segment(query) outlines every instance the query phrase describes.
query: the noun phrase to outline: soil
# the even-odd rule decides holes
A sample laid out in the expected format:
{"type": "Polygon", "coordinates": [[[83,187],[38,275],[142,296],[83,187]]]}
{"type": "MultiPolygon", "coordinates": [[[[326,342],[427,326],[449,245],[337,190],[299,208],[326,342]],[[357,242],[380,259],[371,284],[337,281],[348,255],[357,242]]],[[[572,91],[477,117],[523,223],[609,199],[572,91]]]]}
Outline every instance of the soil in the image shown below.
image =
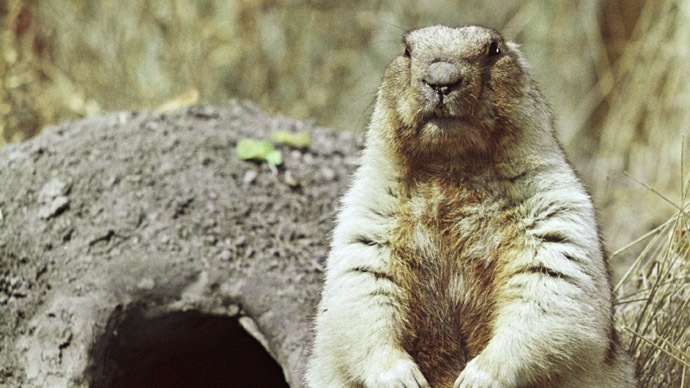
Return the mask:
{"type": "Polygon", "coordinates": [[[0,387],[144,387],[209,386],[246,387],[281,386],[284,375],[291,387],[299,387],[310,337],[309,322],[322,285],[322,268],[337,204],[354,168],[361,142],[355,134],[336,132],[284,117],[263,115],[248,103],[232,102],[222,107],[191,107],[167,115],[154,112],[120,112],[69,123],[45,130],[29,142],[0,148],[0,382],[0,387]],[[276,130],[295,132],[306,130],[312,135],[312,145],[305,149],[277,146],[283,152],[284,164],[276,168],[265,163],[239,160],[234,149],[240,138],[266,138],[276,130]]]}

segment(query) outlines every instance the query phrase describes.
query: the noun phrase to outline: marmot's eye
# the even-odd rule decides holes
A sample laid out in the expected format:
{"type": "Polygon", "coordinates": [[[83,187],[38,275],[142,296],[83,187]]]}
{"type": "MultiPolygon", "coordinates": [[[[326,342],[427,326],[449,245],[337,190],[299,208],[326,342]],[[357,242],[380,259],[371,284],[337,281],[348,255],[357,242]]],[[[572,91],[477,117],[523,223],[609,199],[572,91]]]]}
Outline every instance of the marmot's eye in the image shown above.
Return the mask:
{"type": "Polygon", "coordinates": [[[408,46],[405,47],[404,56],[408,58],[410,57],[410,51],[408,46]]]}
{"type": "Polygon", "coordinates": [[[492,42],[489,47],[488,50],[488,56],[490,57],[498,55],[501,53],[500,49],[497,43],[496,42],[492,42]]]}

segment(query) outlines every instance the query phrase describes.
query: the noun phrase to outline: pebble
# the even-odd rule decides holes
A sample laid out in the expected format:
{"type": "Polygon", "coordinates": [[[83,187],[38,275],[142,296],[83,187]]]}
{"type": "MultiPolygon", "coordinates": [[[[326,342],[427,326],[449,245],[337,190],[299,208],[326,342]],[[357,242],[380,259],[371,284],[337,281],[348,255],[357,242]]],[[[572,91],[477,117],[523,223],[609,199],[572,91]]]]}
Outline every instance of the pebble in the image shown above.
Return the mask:
{"type": "Polygon", "coordinates": [[[147,291],[152,290],[155,286],[155,282],[153,279],[149,278],[144,278],[137,284],[137,288],[140,290],[147,291]]]}
{"type": "Polygon", "coordinates": [[[243,181],[244,185],[249,185],[254,182],[257,176],[258,176],[258,172],[255,170],[251,169],[246,172],[243,178],[243,181]]]}

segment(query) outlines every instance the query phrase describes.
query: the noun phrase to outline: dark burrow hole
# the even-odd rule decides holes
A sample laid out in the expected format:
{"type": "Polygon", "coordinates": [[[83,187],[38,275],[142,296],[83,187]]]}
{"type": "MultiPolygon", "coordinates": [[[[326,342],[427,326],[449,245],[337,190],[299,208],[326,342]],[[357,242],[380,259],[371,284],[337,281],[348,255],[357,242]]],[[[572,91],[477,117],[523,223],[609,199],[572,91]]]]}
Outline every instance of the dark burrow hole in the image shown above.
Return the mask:
{"type": "Polygon", "coordinates": [[[116,310],[111,316],[104,335],[93,344],[90,365],[86,375],[90,388],[162,388],[185,387],[209,388],[234,387],[288,387],[280,367],[256,340],[241,327],[237,318],[212,315],[192,311],[171,313],[153,318],[146,317],[143,307],[116,310]]]}

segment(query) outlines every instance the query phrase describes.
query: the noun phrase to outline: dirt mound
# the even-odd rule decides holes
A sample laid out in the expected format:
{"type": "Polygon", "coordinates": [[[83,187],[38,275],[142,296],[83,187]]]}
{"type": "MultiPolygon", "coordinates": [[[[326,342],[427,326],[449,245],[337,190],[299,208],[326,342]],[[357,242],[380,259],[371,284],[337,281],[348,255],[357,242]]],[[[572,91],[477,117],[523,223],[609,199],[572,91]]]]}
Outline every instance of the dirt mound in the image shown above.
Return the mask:
{"type": "Polygon", "coordinates": [[[274,386],[279,369],[259,346],[260,342],[282,367],[289,384],[298,387],[307,350],[309,317],[317,301],[322,277],[321,269],[339,195],[344,191],[357,159],[359,141],[351,133],[338,133],[283,117],[262,115],[250,104],[234,102],[222,108],[194,107],[167,115],[151,112],[121,112],[49,128],[30,142],[0,148],[0,386],[14,387],[121,386],[188,386],[190,376],[206,376],[210,382],[194,381],[196,387],[224,380],[228,386],[274,386]],[[274,131],[309,131],[313,141],[308,149],[283,148],[284,165],[276,169],[264,163],[240,161],[233,148],[241,138],[266,138],[274,131]]]}

